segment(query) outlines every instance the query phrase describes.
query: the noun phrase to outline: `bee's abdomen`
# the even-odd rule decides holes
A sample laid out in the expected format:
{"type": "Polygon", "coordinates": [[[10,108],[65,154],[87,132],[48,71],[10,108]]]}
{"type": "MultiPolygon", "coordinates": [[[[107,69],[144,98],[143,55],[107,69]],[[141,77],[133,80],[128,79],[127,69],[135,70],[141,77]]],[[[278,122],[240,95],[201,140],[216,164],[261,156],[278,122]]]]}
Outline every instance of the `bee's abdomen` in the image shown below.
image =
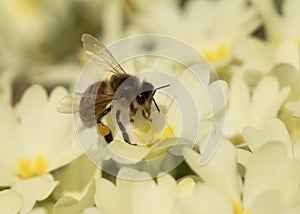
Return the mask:
{"type": "Polygon", "coordinates": [[[97,116],[101,110],[102,112],[103,110],[106,106],[95,106],[96,98],[97,100],[97,95],[103,93],[102,91],[106,88],[107,83],[104,81],[98,81],[88,87],[84,93],[87,94],[94,95],[95,99],[90,99],[83,97],[82,97],[80,101],[79,114],[82,121],[85,126],[90,127],[94,126],[97,122],[97,116]]]}

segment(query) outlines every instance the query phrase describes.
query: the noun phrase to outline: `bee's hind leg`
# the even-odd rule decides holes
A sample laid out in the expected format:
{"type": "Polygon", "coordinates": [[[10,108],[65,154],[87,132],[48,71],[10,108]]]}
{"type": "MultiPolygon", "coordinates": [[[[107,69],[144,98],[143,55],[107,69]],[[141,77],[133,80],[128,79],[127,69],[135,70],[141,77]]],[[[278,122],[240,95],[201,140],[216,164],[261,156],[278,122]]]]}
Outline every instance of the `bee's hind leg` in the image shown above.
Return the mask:
{"type": "Polygon", "coordinates": [[[98,115],[97,120],[97,124],[100,123],[101,123],[101,119],[107,114],[111,111],[112,107],[111,104],[109,107],[105,109],[102,113],[98,115]]]}
{"type": "Polygon", "coordinates": [[[100,136],[104,137],[105,141],[108,143],[110,143],[113,139],[112,133],[109,127],[104,124],[101,122],[97,124],[97,131],[100,136]]]}
{"type": "Polygon", "coordinates": [[[111,111],[111,106],[110,106],[106,109],[98,116],[97,121],[97,131],[99,135],[104,137],[106,142],[109,143],[113,140],[113,137],[111,131],[109,127],[102,123],[101,119],[107,114],[111,111]]]}

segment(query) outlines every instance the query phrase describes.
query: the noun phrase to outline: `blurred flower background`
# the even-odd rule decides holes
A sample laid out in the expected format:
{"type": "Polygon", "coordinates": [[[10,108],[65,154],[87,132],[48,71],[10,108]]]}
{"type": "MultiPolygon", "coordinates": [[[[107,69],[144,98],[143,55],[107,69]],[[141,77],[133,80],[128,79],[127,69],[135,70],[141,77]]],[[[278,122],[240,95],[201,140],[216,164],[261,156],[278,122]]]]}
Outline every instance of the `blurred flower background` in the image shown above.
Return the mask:
{"type": "Polygon", "coordinates": [[[89,0],[65,0],[61,1],[39,0],[0,0],[0,159],[0,213],[24,213],[147,214],[153,213],[262,214],[300,214],[300,33],[300,0],[89,0]],[[198,142],[185,161],[172,171],[157,178],[139,181],[122,180],[122,173],[130,173],[139,178],[145,178],[147,173],[126,168],[121,169],[117,177],[113,177],[96,168],[83,153],[76,140],[71,116],[56,112],[56,104],[73,89],[79,74],[87,59],[80,40],[82,33],[89,33],[97,37],[106,45],[129,36],[152,33],[167,35],[185,41],[200,52],[215,67],[220,79],[228,86],[226,109],[226,127],[221,144],[217,152],[205,166],[199,166],[199,160],[202,142],[198,142]]]}

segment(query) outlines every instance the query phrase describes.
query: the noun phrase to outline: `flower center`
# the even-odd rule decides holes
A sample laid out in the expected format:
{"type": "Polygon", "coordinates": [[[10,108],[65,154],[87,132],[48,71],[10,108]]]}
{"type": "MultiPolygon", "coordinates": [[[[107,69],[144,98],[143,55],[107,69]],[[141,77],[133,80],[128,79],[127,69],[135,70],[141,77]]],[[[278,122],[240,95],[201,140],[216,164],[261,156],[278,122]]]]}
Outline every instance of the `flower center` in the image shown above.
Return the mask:
{"type": "Polygon", "coordinates": [[[298,38],[294,40],[294,44],[297,48],[298,47],[300,46],[300,39],[298,38]]]}
{"type": "Polygon", "coordinates": [[[44,174],[44,173],[48,167],[48,163],[43,155],[39,154],[32,162],[30,160],[26,159],[18,159],[17,161],[18,167],[17,165],[18,171],[18,175],[22,178],[27,178],[36,176],[44,174]]]}
{"type": "Polygon", "coordinates": [[[172,137],[176,136],[174,134],[174,126],[167,125],[164,130],[163,133],[159,139],[159,141],[163,140],[163,139],[168,137],[172,137]]]}
{"type": "Polygon", "coordinates": [[[233,203],[233,213],[236,214],[251,214],[250,210],[249,209],[243,210],[243,209],[239,203],[233,203]]]}
{"type": "Polygon", "coordinates": [[[220,44],[220,45],[213,49],[208,50],[204,50],[203,53],[206,58],[211,62],[217,62],[222,60],[228,57],[230,53],[229,54],[229,49],[227,45],[223,44],[220,44]]]}
{"type": "MultiPolygon", "coordinates": [[[[157,149],[151,151],[145,158],[146,159],[152,159],[158,157],[162,155],[166,152],[170,145],[166,147],[163,146],[157,147],[157,149]]],[[[174,128],[172,126],[168,125],[167,125],[163,131],[162,135],[159,138],[159,139],[154,142],[154,144],[158,142],[160,142],[164,139],[168,137],[174,137],[174,128]]],[[[148,146],[149,148],[152,146],[148,146]]]]}
{"type": "Polygon", "coordinates": [[[137,117],[133,125],[134,130],[134,134],[139,143],[139,145],[142,145],[149,148],[153,146],[153,145],[167,137],[174,137],[174,127],[168,125],[166,120],[162,114],[157,112],[152,114],[152,122],[148,121],[143,118],[139,117],[137,117]]]}

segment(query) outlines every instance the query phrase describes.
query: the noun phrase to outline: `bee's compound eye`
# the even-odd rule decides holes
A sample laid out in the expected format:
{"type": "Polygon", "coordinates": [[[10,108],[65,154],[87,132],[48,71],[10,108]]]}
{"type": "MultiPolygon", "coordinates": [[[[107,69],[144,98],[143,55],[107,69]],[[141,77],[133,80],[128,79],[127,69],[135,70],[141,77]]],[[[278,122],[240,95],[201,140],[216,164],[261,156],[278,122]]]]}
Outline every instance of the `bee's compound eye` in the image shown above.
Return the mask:
{"type": "Polygon", "coordinates": [[[140,95],[137,95],[136,99],[139,104],[142,105],[145,101],[144,96],[142,94],[138,94],[140,95]]]}

